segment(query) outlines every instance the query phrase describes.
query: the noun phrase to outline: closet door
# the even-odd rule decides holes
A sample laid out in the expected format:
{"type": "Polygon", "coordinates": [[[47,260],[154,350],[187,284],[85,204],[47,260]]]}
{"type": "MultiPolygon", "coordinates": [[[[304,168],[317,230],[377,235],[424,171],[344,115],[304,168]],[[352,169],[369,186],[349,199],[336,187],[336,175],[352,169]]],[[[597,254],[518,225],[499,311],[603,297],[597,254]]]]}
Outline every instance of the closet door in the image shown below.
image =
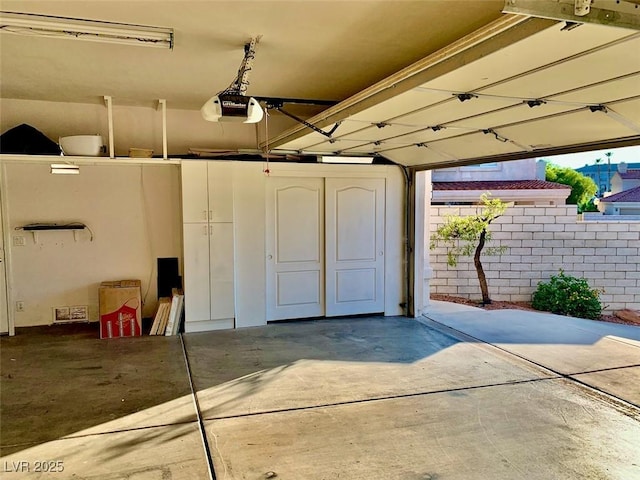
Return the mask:
{"type": "Polygon", "coordinates": [[[273,178],[268,178],[266,195],[267,237],[266,243],[267,301],[267,320],[275,320],[324,316],[324,180],[320,178],[273,178]]]}
{"type": "Polygon", "coordinates": [[[326,199],[326,316],[333,316],[384,312],[384,265],[385,179],[341,179],[327,178],[325,183],[326,199]]]}

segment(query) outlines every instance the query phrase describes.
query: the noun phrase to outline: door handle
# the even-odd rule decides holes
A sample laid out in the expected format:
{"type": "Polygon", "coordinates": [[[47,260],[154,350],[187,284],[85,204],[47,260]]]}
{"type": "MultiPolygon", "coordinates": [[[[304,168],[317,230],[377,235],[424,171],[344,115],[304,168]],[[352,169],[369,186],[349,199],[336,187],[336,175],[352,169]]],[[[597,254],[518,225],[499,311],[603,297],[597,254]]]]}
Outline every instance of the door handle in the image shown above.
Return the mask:
{"type": "Polygon", "coordinates": [[[268,260],[272,260],[273,258],[273,256],[272,255],[268,255],[267,258],[268,260]]]}
{"type": "Polygon", "coordinates": [[[207,211],[208,210],[203,210],[203,220],[208,220],[207,211]]]}

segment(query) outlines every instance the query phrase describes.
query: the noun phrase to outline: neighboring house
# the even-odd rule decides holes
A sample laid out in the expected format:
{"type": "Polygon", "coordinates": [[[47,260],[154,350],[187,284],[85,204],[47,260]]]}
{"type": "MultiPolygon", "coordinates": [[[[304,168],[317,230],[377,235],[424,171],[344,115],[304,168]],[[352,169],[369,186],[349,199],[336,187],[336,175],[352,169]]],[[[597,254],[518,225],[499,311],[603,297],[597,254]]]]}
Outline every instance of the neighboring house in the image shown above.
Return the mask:
{"type": "Polygon", "coordinates": [[[629,169],[627,164],[620,163],[616,173],[612,176],[611,185],[611,190],[612,194],[601,199],[598,204],[598,210],[606,215],[640,215],[640,169],[629,169]]]}
{"type": "Polygon", "coordinates": [[[611,185],[611,193],[615,194],[635,187],[640,186],[640,164],[638,164],[638,169],[630,169],[628,165],[623,162],[618,165],[617,172],[612,176],[611,185]]]}
{"type": "Polygon", "coordinates": [[[545,162],[528,159],[502,163],[489,163],[480,165],[436,170],[432,173],[432,204],[444,204],[452,205],[476,203],[482,194],[488,192],[495,198],[521,205],[563,205],[571,192],[571,187],[564,185],[545,181],[545,162]]]}
{"type": "Polygon", "coordinates": [[[575,169],[578,172],[592,179],[596,184],[598,188],[598,195],[602,195],[605,192],[614,192],[615,173],[619,170],[620,166],[625,165],[629,170],[640,169],[640,163],[625,164],[622,162],[619,164],[598,164],[588,165],[575,169]]]}
{"type": "Polygon", "coordinates": [[[638,186],[633,188],[602,198],[598,204],[598,210],[606,215],[640,215],[640,186],[638,186]]]}

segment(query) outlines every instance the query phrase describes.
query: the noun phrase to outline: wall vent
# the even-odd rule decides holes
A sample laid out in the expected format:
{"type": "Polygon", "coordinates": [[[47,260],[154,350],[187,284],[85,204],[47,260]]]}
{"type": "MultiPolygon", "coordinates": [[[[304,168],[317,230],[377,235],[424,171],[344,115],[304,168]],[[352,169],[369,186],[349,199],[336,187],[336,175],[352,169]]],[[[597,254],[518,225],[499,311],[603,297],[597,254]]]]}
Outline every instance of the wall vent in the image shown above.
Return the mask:
{"type": "Polygon", "coordinates": [[[84,305],[78,305],[74,306],[61,306],[53,307],[53,322],[56,323],[85,322],[89,322],[88,311],[88,306],[84,305]]]}

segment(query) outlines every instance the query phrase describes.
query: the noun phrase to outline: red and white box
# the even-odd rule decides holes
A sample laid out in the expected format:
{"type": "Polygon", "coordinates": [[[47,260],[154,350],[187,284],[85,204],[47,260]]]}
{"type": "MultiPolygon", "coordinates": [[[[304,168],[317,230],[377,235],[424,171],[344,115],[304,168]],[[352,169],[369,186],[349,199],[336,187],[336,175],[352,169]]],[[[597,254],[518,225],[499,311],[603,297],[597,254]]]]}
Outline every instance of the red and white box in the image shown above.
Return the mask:
{"type": "Polygon", "coordinates": [[[142,335],[141,298],[141,280],[119,280],[102,282],[99,288],[100,337],[101,338],[133,337],[142,335]]]}

